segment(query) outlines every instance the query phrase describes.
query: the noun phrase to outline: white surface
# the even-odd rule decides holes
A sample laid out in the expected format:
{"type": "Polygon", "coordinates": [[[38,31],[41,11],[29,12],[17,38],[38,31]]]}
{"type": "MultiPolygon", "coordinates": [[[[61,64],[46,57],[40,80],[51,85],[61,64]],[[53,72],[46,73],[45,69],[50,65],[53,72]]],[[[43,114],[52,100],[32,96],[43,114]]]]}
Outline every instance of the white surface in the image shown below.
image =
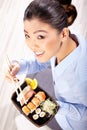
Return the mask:
{"type": "Polygon", "coordinates": [[[15,121],[17,126],[17,130],[32,130],[30,129],[35,130],[53,130],[51,129],[47,126],[46,125],[42,127],[37,127],[34,125],[22,115],[20,115],[16,117],[15,121]]]}

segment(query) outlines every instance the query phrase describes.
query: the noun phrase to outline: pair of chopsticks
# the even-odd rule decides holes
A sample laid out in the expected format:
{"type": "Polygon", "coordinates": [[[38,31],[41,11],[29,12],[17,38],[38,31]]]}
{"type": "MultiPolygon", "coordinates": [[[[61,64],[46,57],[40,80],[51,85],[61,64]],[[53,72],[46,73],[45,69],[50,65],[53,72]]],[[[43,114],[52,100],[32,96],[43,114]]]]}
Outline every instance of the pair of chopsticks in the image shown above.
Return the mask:
{"type": "MultiPolygon", "coordinates": [[[[23,94],[23,92],[20,86],[19,80],[16,76],[14,79],[11,75],[11,78],[12,82],[16,89],[16,93],[18,97],[18,94],[19,96],[17,88],[18,89],[19,87],[20,93],[22,93],[24,102],[26,105],[26,101],[25,98],[23,94]]],[[[8,56],[7,54],[6,58],[7,64],[9,68],[9,72],[12,68],[11,67],[12,65],[8,56]]]]}

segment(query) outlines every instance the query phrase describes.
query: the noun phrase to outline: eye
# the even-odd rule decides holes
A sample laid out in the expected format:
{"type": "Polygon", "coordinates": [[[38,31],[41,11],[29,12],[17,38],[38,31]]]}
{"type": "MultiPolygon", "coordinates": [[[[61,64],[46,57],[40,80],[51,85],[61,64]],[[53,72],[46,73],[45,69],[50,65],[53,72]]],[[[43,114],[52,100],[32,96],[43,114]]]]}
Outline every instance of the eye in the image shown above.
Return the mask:
{"type": "Polygon", "coordinates": [[[36,38],[40,39],[44,39],[45,37],[46,36],[38,35],[38,37],[36,38]]]}
{"type": "Polygon", "coordinates": [[[31,37],[27,34],[25,34],[25,38],[28,39],[31,37]]]}

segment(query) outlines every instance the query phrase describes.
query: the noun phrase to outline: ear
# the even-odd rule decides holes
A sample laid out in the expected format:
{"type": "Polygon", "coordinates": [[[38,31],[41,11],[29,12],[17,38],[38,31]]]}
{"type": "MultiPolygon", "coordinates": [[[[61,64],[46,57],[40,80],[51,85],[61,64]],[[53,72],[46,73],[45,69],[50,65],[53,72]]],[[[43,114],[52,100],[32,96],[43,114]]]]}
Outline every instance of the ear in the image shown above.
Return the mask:
{"type": "Polygon", "coordinates": [[[61,34],[62,36],[62,40],[64,40],[68,38],[69,36],[69,29],[68,28],[64,28],[61,33],[63,34],[61,34]]]}

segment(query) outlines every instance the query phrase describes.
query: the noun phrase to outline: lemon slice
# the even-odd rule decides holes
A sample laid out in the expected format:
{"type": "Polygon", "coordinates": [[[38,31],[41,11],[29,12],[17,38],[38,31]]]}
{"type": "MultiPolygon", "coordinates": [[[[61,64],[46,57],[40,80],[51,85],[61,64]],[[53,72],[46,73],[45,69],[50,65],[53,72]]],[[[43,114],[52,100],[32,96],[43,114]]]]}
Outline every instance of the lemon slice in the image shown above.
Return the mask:
{"type": "Polygon", "coordinates": [[[25,80],[28,86],[29,84],[32,89],[36,89],[38,84],[37,80],[35,79],[32,80],[31,78],[25,78],[25,80]]]}
{"type": "Polygon", "coordinates": [[[35,79],[33,79],[33,82],[31,84],[32,89],[36,89],[38,84],[37,80],[35,79]]]}
{"type": "Polygon", "coordinates": [[[28,86],[29,84],[30,86],[30,84],[33,80],[30,78],[25,78],[25,80],[28,86]]]}

